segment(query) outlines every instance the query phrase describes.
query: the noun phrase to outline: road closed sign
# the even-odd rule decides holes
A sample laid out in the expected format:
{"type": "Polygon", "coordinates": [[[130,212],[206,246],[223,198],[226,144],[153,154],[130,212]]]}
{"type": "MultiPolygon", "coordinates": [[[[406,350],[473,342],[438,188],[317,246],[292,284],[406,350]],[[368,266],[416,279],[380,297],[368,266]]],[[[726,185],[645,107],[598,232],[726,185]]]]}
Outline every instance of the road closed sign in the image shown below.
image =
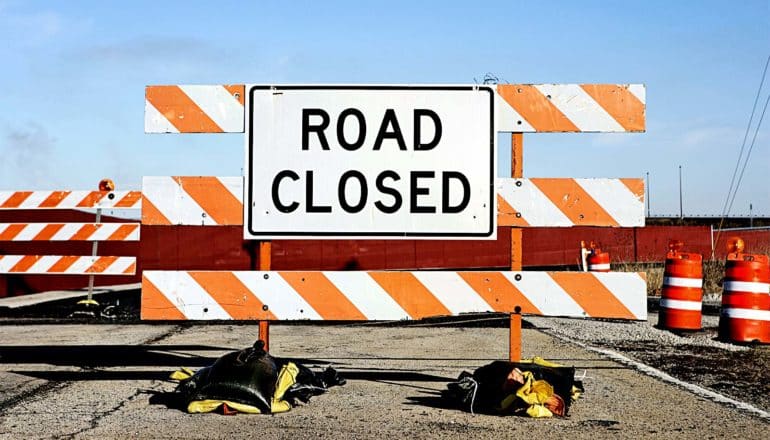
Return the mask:
{"type": "Polygon", "coordinates": [[[496,235],[496,197],[494,193],[496,137],[494,115],[495,91],[493,87],[480,85],[458,86],[275,86],[254,85],[246,87],[246,179],[244,199],[245,237],[254,239],[353,238],[391,239],[494,239],[496,235]]]}

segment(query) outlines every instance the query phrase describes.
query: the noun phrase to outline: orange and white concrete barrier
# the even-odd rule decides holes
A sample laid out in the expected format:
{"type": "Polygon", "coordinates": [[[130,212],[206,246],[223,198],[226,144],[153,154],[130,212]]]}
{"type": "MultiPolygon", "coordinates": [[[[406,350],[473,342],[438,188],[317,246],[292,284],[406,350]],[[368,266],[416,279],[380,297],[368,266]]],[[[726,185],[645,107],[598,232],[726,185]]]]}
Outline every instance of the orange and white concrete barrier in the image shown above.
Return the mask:
{"type": "Polygon", "coordinates": [[[519,306],[522,313],[532,315],[643,320],[647,318],[645,273],[528,272],[380,271],[143,271],[141,317],[146,320],[380,320],[420,319],[425,317],[477,312],[512,312],[519,306]]]}

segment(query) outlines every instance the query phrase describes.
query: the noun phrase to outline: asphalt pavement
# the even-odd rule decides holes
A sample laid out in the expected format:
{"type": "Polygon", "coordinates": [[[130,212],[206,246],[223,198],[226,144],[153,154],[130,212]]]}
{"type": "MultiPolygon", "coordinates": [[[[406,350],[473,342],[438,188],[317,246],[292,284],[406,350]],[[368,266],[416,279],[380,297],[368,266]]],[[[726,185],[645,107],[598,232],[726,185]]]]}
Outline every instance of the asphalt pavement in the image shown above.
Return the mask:
{"type": "Polygon", "coordinates": [[[271,330],[271,354],[295,358],[315,370],[332,364],[348,382],[283,415],[192,415],[169,406],[167,397],[176,385],[167,376],[178,367],[200,368],[226,352],[250,346],[258,336],[257,325],[121,325],[99,324],[45,325],[0,324],[0,438],[184,438],[189,439],[265,437],[298,439],[339,438],[593,438],[609,436],[616,438],[765,438],[770,424],[767,418],[696,394],[680,386],[650,376],[625,363],[537,329],[523,329],[523,357],[539,356],[575,367],[585,383],[585,395],[572,406],[569,417],[548,419],[475,415],[447,407],[437,394],[463,370],[470,371],[493,360],[507,358],[508,331],[504,328],[349,325],[272,325],[271,330]]]}

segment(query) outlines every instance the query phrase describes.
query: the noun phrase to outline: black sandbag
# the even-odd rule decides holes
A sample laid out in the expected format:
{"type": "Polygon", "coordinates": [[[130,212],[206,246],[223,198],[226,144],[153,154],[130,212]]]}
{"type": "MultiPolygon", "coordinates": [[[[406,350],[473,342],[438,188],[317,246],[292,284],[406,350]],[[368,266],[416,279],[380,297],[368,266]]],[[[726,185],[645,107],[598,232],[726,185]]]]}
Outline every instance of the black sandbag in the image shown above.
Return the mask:
{"type": "Polygon", "coordinates": [[[201,369],[188,379],[183,380],[178,386],[176,391],[182,394],[186,403],[202,400],[227,400],[256,407],[264,414],[271,414],[271,401],[275,391],[278,369],[274,358],[265,351],[263,341],[257,341],[253,347],[223,355],[210,366],[201,369]]]}

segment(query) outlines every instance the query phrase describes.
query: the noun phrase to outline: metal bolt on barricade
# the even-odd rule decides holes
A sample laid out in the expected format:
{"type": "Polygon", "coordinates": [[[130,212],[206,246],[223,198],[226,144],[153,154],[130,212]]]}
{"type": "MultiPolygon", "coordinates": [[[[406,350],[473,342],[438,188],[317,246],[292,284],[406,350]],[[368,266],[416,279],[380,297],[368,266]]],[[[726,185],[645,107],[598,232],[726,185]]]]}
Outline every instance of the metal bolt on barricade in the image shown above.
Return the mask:
{"type": "Polygon", "coordinates": [[[728,253],[725,270],[719,327],[719,335],[720,339],[741,343],[770,343],[770,263],[767,255],[743,253],[744,247],[744,241],[736,236],[728,240],[728,253]]]}
{"type": "Polygon", "coordinates": [[[669,243],[669,251],[666,257],[658,324],[660,328],[671,330],[700,330],[702,326],[702,293],[703,277],[702,254],[681,252],[684,243],[673,239],[669,243]]]}

